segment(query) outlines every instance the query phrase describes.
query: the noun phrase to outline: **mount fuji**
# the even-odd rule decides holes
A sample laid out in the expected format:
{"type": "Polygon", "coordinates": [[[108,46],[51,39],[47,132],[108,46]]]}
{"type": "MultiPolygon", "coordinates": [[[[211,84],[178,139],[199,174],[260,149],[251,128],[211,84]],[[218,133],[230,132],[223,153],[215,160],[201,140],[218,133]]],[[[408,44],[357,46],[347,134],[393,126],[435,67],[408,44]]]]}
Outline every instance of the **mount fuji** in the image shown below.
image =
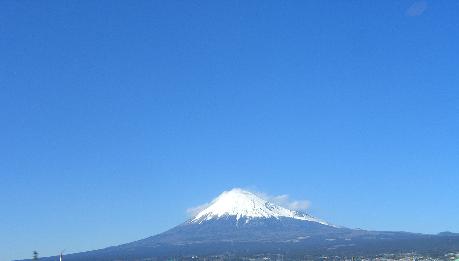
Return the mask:
{"type": "MultiPolygon", "coordinates": [[[[246,256],[261,254],[281,254],[295,258],[307,256],[313,257],[325,254],[347,255],[368,254],[407,251],[446,251],[459,250],[459,235],[451,233],[441,233],[437,235],[430,235],[402,232],[384,232],[353,229],[337,226],[307,214],[288,209],[268,201],[248,191],[240,189],[233,189],[224,192],[198,213],[187,221],[167,231],[157,235],[133,242],[103,249],[67,255],[64,260],[77,261],[90,260],[101,261],[124,260],[160,260],[171,257],[213,256],[217,255],[246,256]]],[[[56,256],[39,259],[46,261],[56,260],[56,256]]]]}

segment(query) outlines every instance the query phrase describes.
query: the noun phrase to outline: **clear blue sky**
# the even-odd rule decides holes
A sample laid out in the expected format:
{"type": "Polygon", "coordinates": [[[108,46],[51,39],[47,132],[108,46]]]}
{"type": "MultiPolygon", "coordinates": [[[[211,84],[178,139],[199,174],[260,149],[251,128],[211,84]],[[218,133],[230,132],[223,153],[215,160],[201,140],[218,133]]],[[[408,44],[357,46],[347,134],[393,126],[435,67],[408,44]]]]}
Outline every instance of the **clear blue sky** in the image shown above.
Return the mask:
{"type": "Polygon", "coordinates": [[[224,190],[234,187],[250,188],[273,195],[289,194],[292,199],[311,200],[311,213],[338,225],[383,230],[400,230],[433,233],[448,230],[459,232],[459,1],[70,1],[25,1],[5,0],[0,2],[0,261],[28,257],[34,249],[42,255],[56,254],[62,249],[72,252],[93,249],[131,241],[161,232],[185,220],[187,208],[207,202],[224,190]]]}

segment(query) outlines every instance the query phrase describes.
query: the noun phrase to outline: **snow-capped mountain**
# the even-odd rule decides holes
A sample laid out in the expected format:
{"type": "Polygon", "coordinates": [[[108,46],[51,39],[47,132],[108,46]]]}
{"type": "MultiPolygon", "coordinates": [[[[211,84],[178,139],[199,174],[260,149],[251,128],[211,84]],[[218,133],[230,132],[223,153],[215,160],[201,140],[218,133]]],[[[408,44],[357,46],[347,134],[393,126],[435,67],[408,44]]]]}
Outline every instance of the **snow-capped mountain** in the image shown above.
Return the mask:
{"type": "MultiPolygon", "coordinates": [[[[325,254],[336,254],[349,256],[370,253],[391,253],[403,251],[448,251],[459,250],[459,238],[458,234],[448,233],[437,235],[428,235],[400,232],[386,232],[370,231],[333,226],[326,222],[306,214],[300,213],[275,204],[251,192],[240,189],[234,189],[224,192],[193,217],[182,224],[160,234],[130,243],[98,250],[67,255],[64,260],[71,261],[107,261],[122,260],[126,261],[141,260],[165,260],[170,257],[212,256],[216,255],[243,256],[257,255],[267,253],[277,254],[281,253],[291,256],[293,260],[302,259],[307,255],[310,259],[325,254]]],[[[54,261],[59,257],[40,258],[41,261],[54,261]]]]}
{"type": "Polygon", "coordinates": [[[316,222],[325,225],[331,225],[326,222],[312,216],[288,209],[272,203],[258,196],[253,193],[239,188],[237,188],[224,192],[211,202],[209,206],[197,214],[190,222],[193,223],[200,223],[214,219],[218,219],[224,217],[235,217],[237,221],[243,218],[248,224],[252,219],[263,218],[274,218],[278,219],[283,218],[291,218],[305,221],[316,222]]]}

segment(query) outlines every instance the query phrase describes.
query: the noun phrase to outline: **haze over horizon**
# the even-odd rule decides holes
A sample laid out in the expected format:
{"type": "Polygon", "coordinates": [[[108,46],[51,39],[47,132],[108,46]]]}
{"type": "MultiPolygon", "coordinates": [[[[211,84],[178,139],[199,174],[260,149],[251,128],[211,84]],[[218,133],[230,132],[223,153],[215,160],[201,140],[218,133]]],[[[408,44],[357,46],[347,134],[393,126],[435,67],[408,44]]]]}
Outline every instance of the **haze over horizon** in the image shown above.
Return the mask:
{"type": "Polygon", "coordinates": [[[3,124],[0,130],[0,207],[0,260],[30,258],[34,249],[42,256],[56,255],[63,249],[72,252],[91,250],[141,239],[164,231],[186,220],[193,209],[213,199],[223,191],[238,187],[258,192],[304,209],[309,213],[332,223],[352,228],[430,233],[446,231],[459,232],[457,189],[459,182],[459,38],[459,1],[340,2],[336,1],[134,1],[5,1],[0,2],[0,118],[3,124]]]}

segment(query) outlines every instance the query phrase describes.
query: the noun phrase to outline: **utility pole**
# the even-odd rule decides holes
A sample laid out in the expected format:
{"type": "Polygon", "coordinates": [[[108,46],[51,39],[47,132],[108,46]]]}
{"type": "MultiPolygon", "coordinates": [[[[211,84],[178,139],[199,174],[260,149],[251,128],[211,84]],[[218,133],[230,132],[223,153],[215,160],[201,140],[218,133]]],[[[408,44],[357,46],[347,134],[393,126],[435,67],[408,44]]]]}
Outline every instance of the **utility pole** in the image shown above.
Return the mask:
{"type": "Polygon", "coordinates": [[[33,251],[33,260],[38,260],[38,252],[37,251],[33,251]]]}

